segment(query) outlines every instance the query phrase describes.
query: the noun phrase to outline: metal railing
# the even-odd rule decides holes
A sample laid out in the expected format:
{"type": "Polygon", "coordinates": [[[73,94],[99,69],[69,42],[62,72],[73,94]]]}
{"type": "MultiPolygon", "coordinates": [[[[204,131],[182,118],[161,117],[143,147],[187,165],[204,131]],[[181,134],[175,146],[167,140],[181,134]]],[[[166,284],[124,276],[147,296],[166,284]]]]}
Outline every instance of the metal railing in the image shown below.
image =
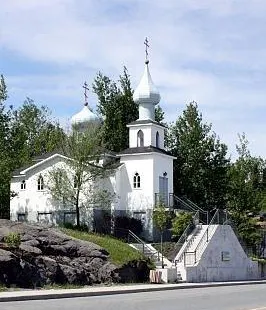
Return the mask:
{"type": "Polygon", "coordinates": [[[188,199],[186,198],[181,198],[177,196],[172,193],[170,193],[169,196],[169,206],[174,209],[180,209],[185,210],[191,212],[195,212],[199,211],[199,220],[204,224],[208,224],[209,220],[209,212],[204,210],[188,199]]]}
{"type": "Polygon", "coordinates": [[[132,231],[128,229],[117,228],[116,227],[115,232],[121,232],[124,234],[124,238],[123,239],[128,242],[127,243],[137,244],[140,246],[138,247],[137,247],[142,253],[145,256],[155,261],[160,261],[160,253],[157,249],[153,250],[139,237],[133,232],[132,231]]]}

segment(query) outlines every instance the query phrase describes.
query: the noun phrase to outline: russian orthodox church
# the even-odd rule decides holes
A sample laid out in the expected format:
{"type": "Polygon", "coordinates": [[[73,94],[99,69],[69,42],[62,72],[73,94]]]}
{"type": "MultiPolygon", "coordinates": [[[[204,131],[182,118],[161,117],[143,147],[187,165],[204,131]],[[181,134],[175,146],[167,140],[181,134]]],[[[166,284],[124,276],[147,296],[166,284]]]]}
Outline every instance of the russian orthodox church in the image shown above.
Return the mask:
{"type": "MultiPolygon", "coordinates": [[[[160,101],[160,95],[152,80],[149,68],[149,62],[146,58],[144,72],[139,84],[135,90],[133,98],[139,107],[139,119],[127,125],[129,129],[129,147],[117,154],[111,154],[119,163],[115,171],[104,183],[109,191],[113,192],[116,198],[111,204],[111,208],[114,213],[122,214],[142,220],[144,230],[144,236],[152,241],[154,228],[152,221],[152,213],[158,197],[162,198],[167,206],[169,202],[169,196],[173,191],[173,156],[165,150],[164,141],[165,126],[155,121],[155,107],[160,101]]],[[[31,165],[14,171],[11,181],[11,190],[17,194],[10,202],[10,218],[14,221],[45,222],[50,222],[57,224],[64,222],[75,213],[72,209],[59,209],[47,188],[47,173],[59,165],[66,162],[66,157],[58,153],[53,153],[36,158],[31,165]]],[[[86,100],[82,110],[71,118],[72,129],[82,133],[91,123],[96,123],[100,121],[97,116],[90,109],[86,100]]],[[[87,224],[89,220],[88,213],[84,212],[81,216],[81,221],[87,224]]]]}

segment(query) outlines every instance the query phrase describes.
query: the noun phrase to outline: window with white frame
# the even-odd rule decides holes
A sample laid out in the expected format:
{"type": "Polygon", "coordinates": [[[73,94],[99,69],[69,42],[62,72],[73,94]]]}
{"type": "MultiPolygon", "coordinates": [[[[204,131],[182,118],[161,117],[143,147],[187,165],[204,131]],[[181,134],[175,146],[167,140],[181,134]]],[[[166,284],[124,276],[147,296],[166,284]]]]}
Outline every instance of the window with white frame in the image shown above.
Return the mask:
{"type": "Polygon", "coordinates": [[[23,179],[20,185],[20,189],[22,190],[25,190],[26,188],[26,181],[24,180],[23,179]]]}
{"type": "Polygon", "coordinates": [[[38,191],[40,191],[44,189],[44,181],[42,176],[41,174],[38,178],[37,183],[37,187],[38,191]]]}
{"type": "Polygon", "coordinates": [[[137,134],[137,146],[139,147],[143,147],[144,145],[144,135],[142,130],[139,130],[137,134]]]}
{"type": "Polygon", "coordinates": [[[140,188],[140,175],[137,173],[136,172],[133,178],[133,188],[136,188],[134,189],[139,188],[140,188]]]}

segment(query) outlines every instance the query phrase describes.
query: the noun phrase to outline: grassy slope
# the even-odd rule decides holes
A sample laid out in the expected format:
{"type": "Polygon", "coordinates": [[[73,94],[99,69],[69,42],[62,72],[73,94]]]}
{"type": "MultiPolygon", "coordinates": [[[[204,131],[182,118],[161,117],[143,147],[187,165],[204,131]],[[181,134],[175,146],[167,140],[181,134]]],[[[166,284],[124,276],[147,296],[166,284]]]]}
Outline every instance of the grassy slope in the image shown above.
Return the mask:
{"type": "Polygon", "coordinates": [[[132,260],[139,259],[143,258],[142,254],[132,248],[127,244],[117,239],[107,235],[99,235],[90,233],[75,231],[77,230],[66,229],[62,229],[64,233],[75,238],[95,243],[107,250],[110,254],[110,258],[112,262],[117,265],[122,265],[132,260]]]}

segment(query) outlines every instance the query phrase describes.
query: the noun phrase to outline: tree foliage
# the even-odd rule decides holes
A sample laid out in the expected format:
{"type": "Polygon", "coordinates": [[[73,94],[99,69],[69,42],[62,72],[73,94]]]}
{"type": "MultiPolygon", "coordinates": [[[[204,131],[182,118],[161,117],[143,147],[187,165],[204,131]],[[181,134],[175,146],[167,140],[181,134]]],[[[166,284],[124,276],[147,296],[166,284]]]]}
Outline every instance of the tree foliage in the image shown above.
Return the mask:
{"type": "Polygon", "coordinates": [[[123,73],[120,77],[118,83],[114,82],[109,78],[100,73],[96,76],[93,86],[94,91],[98,97],[98,101],[97,110],[104,120],[102,135],[103,133],[103,142],[108,150],[118,152],[128,147],[129,140],[128,129],[126,125],[138,118],[138,106],[133,100],[133,92],[131,86],[130,77],[126,68],[124,67],[123,73]]]}
{"type": "Polygon", "coordinates": [[[211,126],[203,122],[201,113],[198,111],[198,107],[195,102],[191,102],[186,108],[174,124],[170,125],[167,136],[167,145],[170,152],[178,158],[174,162],[174,192],[178,195],[182,196],[184,195],[204,209],[224,208],[226,203],[225,199],[227,190],[227,172],[229,165],[229,160],[227,157],[227,148],[211,130],[211,126]]]}
{"type": "Polygon", "coordinates": [[[190,223],[192,223],[192,213],[188,212],[181,212],[175,216],[172,220],[172,226],[171,230],[173,235],[173,237],[179,238],[183,232],[190,223]]]}

